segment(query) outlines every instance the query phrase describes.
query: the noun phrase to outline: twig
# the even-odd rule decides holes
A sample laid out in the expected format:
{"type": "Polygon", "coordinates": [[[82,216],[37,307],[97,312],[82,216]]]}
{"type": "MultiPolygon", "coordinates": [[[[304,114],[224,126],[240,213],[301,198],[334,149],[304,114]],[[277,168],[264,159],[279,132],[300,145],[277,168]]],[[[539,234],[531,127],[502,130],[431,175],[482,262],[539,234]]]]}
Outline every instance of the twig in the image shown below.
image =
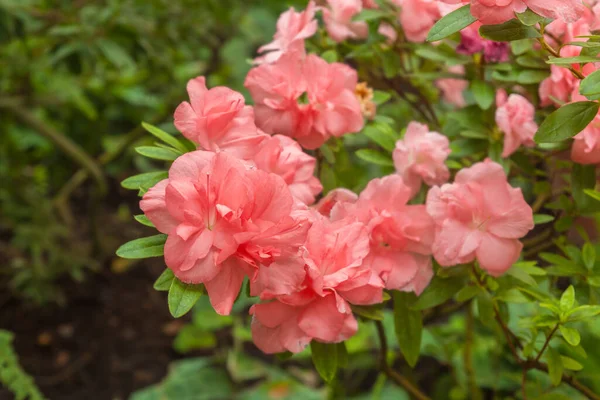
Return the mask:
{"type": "Polygon", "coordinates": [[[549,335],[548,335],[544,344],[542,348],[539,353],[535,359],[535,362],[539,362],[543,354],[547,348],[552,338],[560,326],[557,324],[552,330],[549,335]]]}
{"type": "MultiPolygon", "coordinates": [[[[546,51],[547,51],[554,57],[559,58],[561,57],[559,52],[550,46],[546,41],[544,37],[544,33],[542,29],[541,33],[542,35],[538,40],[538,41],[546,51]]],[[[574,76],[581,80],[583,80],[585,77],[581,72],[577,70],[572,67],[567,67],[572,73],[574,76]]]]}
{"type": "MultiPolygon", "coordinates": [[[[600,395],[596,393],[586,386],[581,383],[575,378],[567,374],[563,374],[561,380],[573,388],[577,390],[592,400],[600,400],[600,395]]],[[[529,360],[522,363],[530,369],[535,369],[543,372],[550,373],[547,365],[538,361],[533,360],[529,360]]]]}
{"type": "Polygon", "coordinates": [[[374,321],[376,326],[378,335],[380,342],[380,362],[382,372],[400,386],[402,387],[413,396],[416,400],[432,400],[427,396],[422,391],[406,378],[391,368],[387,361],[388,346],[386,337],[382,322],[380,321],[374,321]]]}

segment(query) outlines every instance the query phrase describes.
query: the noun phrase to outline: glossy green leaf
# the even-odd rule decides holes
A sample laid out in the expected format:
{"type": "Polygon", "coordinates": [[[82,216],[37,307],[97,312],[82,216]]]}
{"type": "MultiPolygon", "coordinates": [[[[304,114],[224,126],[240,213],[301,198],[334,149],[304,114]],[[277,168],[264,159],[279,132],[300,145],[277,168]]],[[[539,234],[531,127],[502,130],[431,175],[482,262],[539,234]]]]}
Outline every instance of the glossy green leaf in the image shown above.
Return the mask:
{"type": "Polygon", "coordinates": [[[418,360],[420,353],[422,333],[423,327],[422,314],[420,310],[415,310],[411,308],[417,301],[417,296],[413,293],[393,291],[394,307],[394,320],[395,330],[400,349],[409,366],[414,367],[418,360]]]}
{"type": "Polygon", "coordinates": [[[582,255],[584,263],[588,269],[588,270],[592,270],[594,267],[596,260],[596,252],[595,248],[591,243],[587,242],[586,242],[583,247],[582,251],[582,255]]]}
{"type": "Polygon", "coordinates": [[[172,270],[167,268],[158,278],[155,282],[153,286],[154,289],[158,291],[169,291],[171,287],[172,283],[175,278],[174,274],[173,274],[172,270]]]}
{"type": "Polygon", "coordinates": [[[576,329],[562,325],[560,325],[559,328],[560,332],[567,343],[572,346],[578,346],[581,340],[580,334],[579,333],[576,329]]]}
{"type": "Polygon", "coordinates": [[[188,151],[185,145],[176,138],[168,133],[153,125],[149,124],[143,121],[142,124],[143,128],[157,138],[167,144],[185,154],[188,151]]]}
{"type": "Polygon", "coordinates": [[[573,137],[587,127],[590,122],[594,119],[598,112],[599,108],[598,103],[592,102],[576,102],[562,106],[547,117],[540,126],[535,136],[536,143],[550,143],[559,142],[573,137]]]}
{"type": "Polygon", "coordinates": [[[325,382],[329,383],[333,381],[336,375],[339,366],[338,361],[338,349],[336,344],[322,343],[313,340],[310,345],[311,349],[313,363],[319,374],[325,382]]]}
{"type": "Polygon", "coordinates": [[[539,214],[535,214],[533,217],[535,225],[538,225],[547,223],[552,221],[556,218],[555,217],[551,215],[539,214]]]}
{"type": "Polygon", "coordinates": [[[159,171],[157,172],[150,172],[137,175],[130,177],[126,179],[121,182],[121,186],[124,188],[134,190],[139,190],[141,187],[146,189],[150,188],[160,181],[168,178],[168,171],[159,171]]]}
{"type": "Polygon", "coordinates": [[[375,150],[369,149],[361,149],[356,151],[356,155],[361,159],[370,163],[378,165],[387,166],[392,166],[394,165],[390,155],[386,155],[382,153],[375,150]]]}
{"type": "Polygon", "coordinates": [[[499,42],[508,42],[517,40],[537,38],[541,37],[540,33],[534,28],[530,26],[527,26],[515,19],[513,19],[502,24],[496,25],[487,25],[481,26],[479,31],[482,37],[499,42]]]}
{"type": "Polygon", "coordinates": [[[184,315],[191,310],[200,297],[204,294],[205,290],[203,285],[186,284],[175,278],[172,282],[168,295],[168,305],[170,313],[174,318],[178,318],[184,315]]]}
{"type": "Polygon", "coordinates": [[[560,309],[564,311],[566,311],[572,309],[574,305],[575,299],[575,290],[574,288],[571,284],[563,293],[561,296],[560,301],[560,309]]]}
{"type": "Polygon", "coordinates": [[[134,218],[137,221],[141,224],[150,227],[155,227],[154,225],[145,215],[141,214],[142,215],[135,215],[134,218]]]}
{"type": "Polygon", "coordinates": [[[545,357],[548,365],[549,373],[551,381],[554,386],[558,386],[561,382],[564,369],[561,357],[557,350],[551,347],[548,347],[545,353],[545,357]]]}
{"type": "Polygon", "coordinates": [[[472,24],[476,21],[476,18],[471,14],[470,5],[466,5],[441,18],[440,20],[436,22],[429,32],[426,40],[430,42],[438,41],[458,32],[472,24]]]}
{"type": "Polygon", "coordinates": [[[474,80],[471,86],[471,90],[476,102],[481,109],[485,110],[489,109],[495,100],[496,91],[493,86],[483,81],[479,80],[474,80]]]}
{"type": "Polygon", "coordinates": [[[416,310],[421,310],[434,307],[445,302],[454,296],[464,285],[464,279],[461,277],[454,277],[445,279],[438,278],[434,278],[432,282],[419,297],[418,300],[410,307],[416,310]]]}
{"type": "Polygon", "coordinates": [[[161,234],[143,238],[137,239],[124,244],[115,252],[120,257],[128,259],[141,259],[145,258],[158,257],[164,255],[164,245],[168,235],[161,234]]]}
{"type": "Polygon", "coordinates": [[[136,152],[148,158],[167,161],[173,161],[181,155],[181,152],[168,148],[149,146],[141,146],[134,148],[136,152]]]}

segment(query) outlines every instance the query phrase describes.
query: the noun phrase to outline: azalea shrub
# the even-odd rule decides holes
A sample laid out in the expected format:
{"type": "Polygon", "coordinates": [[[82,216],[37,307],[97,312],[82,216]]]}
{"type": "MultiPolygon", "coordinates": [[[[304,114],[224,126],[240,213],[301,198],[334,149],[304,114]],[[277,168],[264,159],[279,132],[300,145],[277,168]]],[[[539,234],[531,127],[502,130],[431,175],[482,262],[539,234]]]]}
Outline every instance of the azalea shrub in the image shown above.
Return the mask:
{"type": "Polygon", "coordinates": [[[287,358],[309,350],[318,374],[339,394],[340,375],[352,360],[348,342],[372,325],[379,340],[378,365],[382,375],[419,400],[433,397],[432,389],[409,370],[422,368],[424,333],[457,317],[465,320],[458,361],[438,355],[437,362],[450,368],[456,381],[444,398],[557,398],[600,398],[600,366],[586,363],[590,333],[600,312],[600,251],[596,224],[600,203],[595,166],[600,162],[600,71],[596,70],[600,48],[600,3],[589,0],[329,0],[282,13],[273,40],[258,49],[245,80],[246,96],[225,86],[210,86],[203,75],[187,82],[188,99],[174,110],[175,136],[147,123],[143,125],[157,140],[155,145],[135,148],[140,154],[157,161],[157,170],[126,179],[122,186],[139,191],[141,214],[134,219],[160,233],[124,244],[116,253],[125,258],[163,257],[167,268],[157,280],[154,289],[168,292],[167,304],[174,317],[182,317],[205,295],[216,313],[228,317],[234,308],[250,326],[253,343],[261,352],[287,358]],[[473,347],[485,341],[498,379],[484,380],[473,361],[473,347]],[[391,338],[384,320],[392,314],[395,329],[391,338]]]}

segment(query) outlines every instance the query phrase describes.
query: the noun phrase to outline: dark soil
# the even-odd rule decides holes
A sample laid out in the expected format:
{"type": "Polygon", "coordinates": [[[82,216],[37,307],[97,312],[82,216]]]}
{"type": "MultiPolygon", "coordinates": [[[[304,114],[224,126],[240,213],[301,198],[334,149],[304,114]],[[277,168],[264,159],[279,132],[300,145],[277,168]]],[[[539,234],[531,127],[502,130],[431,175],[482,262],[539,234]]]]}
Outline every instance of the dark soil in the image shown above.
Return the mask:
{"type": "MultiPolygon", "coordinates": [[[[160,259],[155,262],[134,266],[125,273],[117,274],[108,270],[89,278],[84,284],[66,283],[69,300],[67,307],[28,308],[15,300],[4,305],[0,311],[0,327],[15,332],[15,347],[24,369],[33,376],[46,397],[53,400],[107,400],[126,399],[131,392],[162,380],[170,361],[179,357],[171,348],[174,335],[183,322],[173,320],[167,309],[165,294],[153,291],[152,284],[163,268],[160,259]]],[[[11,399],[12,395],[0,389],[0,400],[11,399]]]]}

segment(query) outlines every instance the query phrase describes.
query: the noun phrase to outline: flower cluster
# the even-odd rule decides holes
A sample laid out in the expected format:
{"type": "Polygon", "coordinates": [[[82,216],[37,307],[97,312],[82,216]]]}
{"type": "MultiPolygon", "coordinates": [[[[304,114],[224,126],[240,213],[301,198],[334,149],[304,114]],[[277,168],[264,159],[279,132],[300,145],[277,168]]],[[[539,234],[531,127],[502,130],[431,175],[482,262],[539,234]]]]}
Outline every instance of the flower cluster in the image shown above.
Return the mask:
{"type": "MultiPolygon", "coordinates": [[[[311,2],[302,13],[291,9],[280,16],[273,42],[263,47],[245,83],[256,105],[247,106],[241,94],[224,87],[207,88],[203,76],[188,82],[189,102],[183,102],[174,113],[175,125],[185,137],[197,145],[198,150],[184,154],[173,162],[167,178],[148,190],[141,202],[141,209],[158,230],[168,236],[164,250],[165,262],[181,282],[204,285],[216,312],[228,315],[245,279],[249,282],[250,294],[261,300],[250,309],[254,342],[264,352],[300,351],[312,340],[329,343],[342,342],[356,333],[358,325],[351,308],[382,303],[384,289],[412,292],[420,296],[434,276],[434,258],[443,268],[476,261],[494,277],[505,273],[521,255],[521,239],[533,228],[532,212],[520,190],[511,187],[501,165],[487,160],[460,171],[452,184],[447,183],[451,175],[446,163],[451,151],[448,138],[418,122],[409,123],[404,137],[396,143],[393,158],[397,173],[372,180],[359,195],[345,189],[332,190],[315,204],[323,186],[315,176],[317,160],[302,149],[317,149],[330,138],[361,131],[365,117],[374,117],[373,93],[365,84],[359,85],[356,71],[342,63],[329,63],[315,54],[307,54],[303,41],[317,32],[316,6],[311,2]],[[431,186],[425,204],[413,204],[424,185],[431,186]]],[[[533,107],[523,96],[498,94],[496,122],[505,135],[505,158],[522,145],[530,146],[536,128],[533,107]]],[[[354,39],[364,37],[366,25],[352,19],[364,7],[377,7],[373,2],[330,0],[322,11],[326,29],[334,40],[354,39]]],[[[418,41],[449,8],[434,0],[403,0],[400,19],[410,40],[418,41]]]]}

